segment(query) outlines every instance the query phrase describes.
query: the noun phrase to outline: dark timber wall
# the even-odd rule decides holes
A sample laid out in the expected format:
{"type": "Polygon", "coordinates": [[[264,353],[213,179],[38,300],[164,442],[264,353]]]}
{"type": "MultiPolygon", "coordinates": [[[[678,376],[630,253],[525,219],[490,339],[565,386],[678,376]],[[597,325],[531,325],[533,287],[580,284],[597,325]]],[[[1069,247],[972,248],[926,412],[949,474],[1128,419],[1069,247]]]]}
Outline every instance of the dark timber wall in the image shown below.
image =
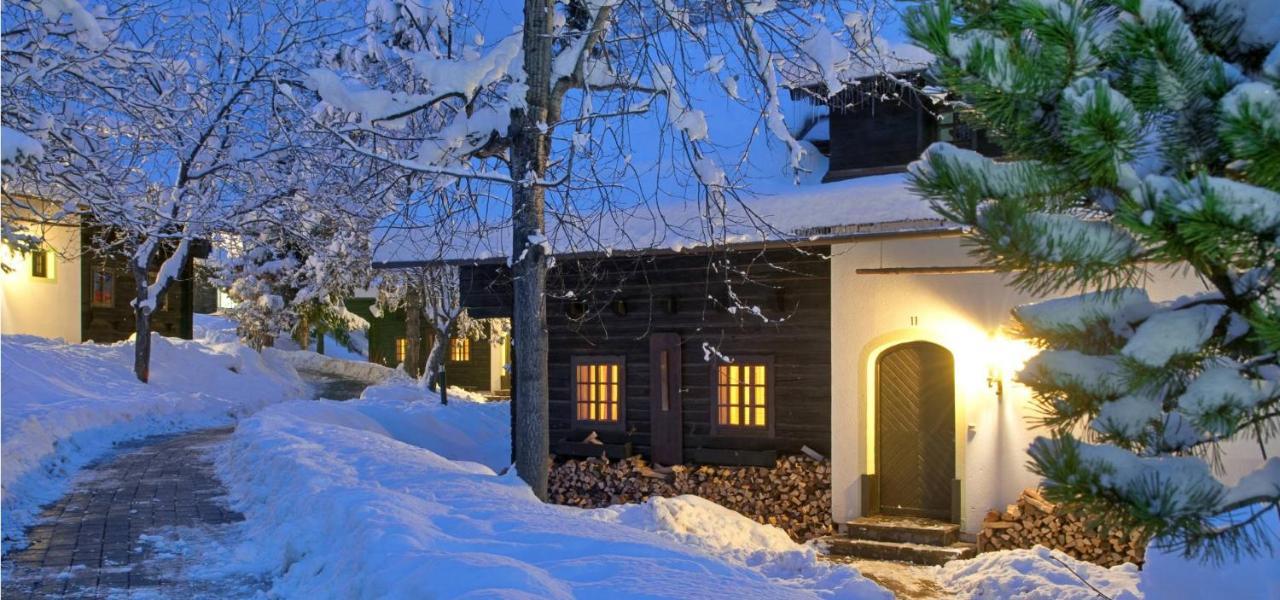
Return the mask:
{"type": "MultiPolygon", "coordinates": [[[[86,235],[82,235],[81,282],[81,331],[83,340],[101,343],[113,343],[128,339],[135,331],[134,311],[130,303],[136,297],[135,282],[126,257],[118,255],[95,255],[89,251],[90,235],[97,235],[92,228],[86,228],[86,235]],[[113,275],[113,303],[109,306],[94,306],[92,300],[94,273],[102,271],[113,275]]],[[[151,330],[165,336],[191,339],[193,335],[193,311],[194,289],[192,260],[189,256],[181,274],[162,297],[159,309],[152,313],[151,330]]],[[[153,270],[159,266],[158,261],[153,270]]]]}
{"type": "Polygon", "coordinates": [[[916,159],[934,142],[945,141],[964,148],[974,149],[987,156],[1001,155],[1000,148],[988,140],[985,132],[961,121],[956,113],[943,104],[934,102],[901,82],[910,82],[918,86],[926,85],[920,74],[901,74],[898,82],[877,76],[863,79],[858,86],[847,88],[827,102],[830,108],[829,170],[825,180],[836,180],[880,173],[900,171],[916,159]]]}
{"type": "MultiPolygon", "coordinates": [[[[370,361],[393,368],[399,364],[395,357],[395,345],[398,338],[406,337],[407,326],[403,309],[374,318],[371,307],[375,300],[368,298],[352,298],[345,301],[347,309],[366,319],[371,324],[367,334],[370,361]]],[[[454,361],[447,355],[445,368],[448,385],[461,387],[470,390],[490,390],[490,369],[491,357],[488,337],[481,339],[473,339],[470,343],[470,361],[454,361]]],[[[419,368],[424,368],[430,351],[433,335],[423,318],[421,335],[422,345],[420,350],[421,364],[419,368]]]]}
{"type": "MultiPolygon", "coordinates": [[[[765,463],[772,453],[798,452],[803,445],[827,454],[830,446],[830,271],[827,248],[817,248],[807,255],[792,249],[684,254],[574,261],[561,260],[550,276],[551,297],[548,301],[550,409],[550,429],[553,452],[585,438],[593,429],[574,425],[571,400],[571,362],[574,356],[625,356],[625,431],[596,431],[606,443],[649,454],[650,396],[649,336],[653,333],[675,333],[681,337],[681,382],[684,461],[735,464],[765,463]],[[773,433],[738,434],[712,431],[712,363],[705,359],[704,344],[726,355],[772,357],[774,368],[773,433]],[[745,305],[757,305],[770,321],[728,310],[730,288],[745,305]]],[[[505,269],[491,266],[464,267],[464,304],[495,312],[511,310],[505,269]]]]}

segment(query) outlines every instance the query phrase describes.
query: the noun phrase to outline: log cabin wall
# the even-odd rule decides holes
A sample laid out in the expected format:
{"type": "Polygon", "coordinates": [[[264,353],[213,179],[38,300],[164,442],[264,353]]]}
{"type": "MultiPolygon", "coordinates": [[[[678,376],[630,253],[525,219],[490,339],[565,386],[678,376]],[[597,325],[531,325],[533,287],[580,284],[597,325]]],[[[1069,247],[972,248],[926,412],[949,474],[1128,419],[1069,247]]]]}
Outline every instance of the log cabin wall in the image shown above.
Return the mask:
{"type": "MultiPolygon", "coordinates": [[[[368,360],[395,369],[401,361],[396,354],[397,339],[407,338],[407,325],[404,310],[384,312],[375,318],[372,309],[375,300],[371,298],[350,298],[344,303],[349,310],[365,319],[370,325],[366,334],[368,342],[368,360]]],[[[471,339],[469,360],[456,362],[448,353],[450,349],[446,348],[446,364],[447,384],[470,390],[488,390],[490,386],[490,365],[491,361],[489,339],[471,339]]],[[[434,335],[426,323],[427,319],[422,319],[420,337],[421,341],[419,370],[425,368],[434,335]]]]}
{"type": "MultiPolygon", "coordinates": [[[[135,282],[129,266],[129,258],[118,254],[100,255],[91,251],[93,235],[102,235],[100,227],[85,226],[82,236],[81,281],[81,339],[101,343],[113,343],[125,340],[135,333],[135,318],[131,302],[136,296],[135,282]],[[100,293],[95,297],[95,282],[109,282],[110,295],[100,293]]],[[[193,334],[194,281],[192,257],[188,256],[180,276],[174,281],[161,299],[160,307],[152,313],[151,324],[152,331],[168,337],[191,339],[193,334]]],[[[160,266],[157,259],[153,272],[160,266]]]]}
{"type": "Polygon", "coordinates": [[[460,387],[470,391],[488,391],[491,386],[490,378],[491,356],[490,340],[487,335],[478,339],[469,339],[469,354],[465,360],[457,360],[452,351],[452,346],[446,346],[446,362],[445,369],[447,380],[447,385],[460,387]]]}
{"type": "MultiPolygon", "coordinates": [[[[829,139],[827,146],[829,169],[823,181],[834,181],[862,176],[904,171],[909,164],[917,159],[932,143],[942,141],[992,157],[1002,155],[1002,149],[990,140],[985,131],[968,122],[948,106],[915,90],[928,84],[920,73],[901,73],[894,80],[880,76],[866,78],[825,101],[829,108],[829,139]]],[[[820,102],[811,95],[800,96],[820,102]]]]}
{"type": "MultiPolygon", "coordinates": [[[[804,445],[823,453],[830,449],[830,289],[829,248],[815,248],[803,253],[789,248],[764,251],[710,252],[600,259],[562,260],[549,276],[548,322],[549,338],[550,431],[552,451],[560,455],[650,453],[650,333],[676,333],[680,338],[683,462],[772,466],[779,454],[797,453],[804,445]],[[772,418],[770,432],[736,432],[713,428],[712,367],[705,345],[727,356],[768,357],[773,365],[772,418]],[[608,431],[573,421],[572,360],[583,357],[623,357],[625,365],[622,430],[608,431]],[[770,323],[742,310],[731,310],[730,289],[746,306],[758,306],[770,323]],[[604,449],[576,445],[593,431],[607,444],[604,449]]],[[[484,265],[464,268],[464,305],[483,314],[511,314],[506,269],[484,265]]]]}

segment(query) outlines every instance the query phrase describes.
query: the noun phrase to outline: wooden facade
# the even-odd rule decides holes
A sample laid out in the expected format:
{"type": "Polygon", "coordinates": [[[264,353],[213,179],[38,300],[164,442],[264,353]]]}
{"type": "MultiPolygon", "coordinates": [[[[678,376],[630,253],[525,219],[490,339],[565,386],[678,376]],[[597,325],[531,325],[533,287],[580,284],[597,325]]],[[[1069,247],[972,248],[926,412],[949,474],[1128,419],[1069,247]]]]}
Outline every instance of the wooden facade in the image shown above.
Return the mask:
{"type": "MultiPolygon", "coordinates": [[[[404,311],[400,310],[374,317],[372,310],[373,298],[351,298],[346,301],[347,309],[369,321],[370,327],[366,333],[368,341],[368,360],[392,368],[397,367],[403,360],[396,350],[400,339],[407,341],[407,324],[404,311]]],[[[472,391],[491,391],[491,371],[492,355],[489,337],[468,340],[469,351],[463,361],[447,348],[445,367],[447,384],[472,391]]],[[[419,337],[421,341],[419,370],[424,369],[431,348],[433,334],[423,318],[419,337]]]]}
{"type": "MultiPolygon", "coordinates": [[[[692,463],[773,465],[778,453],[797,453],[804,445],[823,453],[830,449],[830,271],[825,248],[717,251],[560,261],[550,276],[551,296],[548,301],[550,434],[553,453],[560,455],[641,454],[692,463]],[[769,366],[766,427],[717,426],[717,356],[769,366]],[[575,368],[584,362],[622,365],[622,413],[616,424],[580,420],[575,403],[575,368]],[[607,446],[581,444],[593,431],[607,446]]],[[[511,314],[505,267],[480,265],[463,268],[463,299],[471,311],[497,316],[511,314]]]]}
{"type": "Polygon", "coordinates": [[[924,83],[919,74],[903,73],[892,80],[885,77],[872,77],[862,80],[858,86],[850,87],[828,100],[830,140],[826,146],[829,162],[829,169],[824,181],[833,181],[868,175],[902,171],[934,142],[945,141],[962,147],[976,150],[987,156],[998,156],[1001,152],[998,146],[989,141],[985,133],[965,124],[946,106],[917,91],[924,83]]]}
{"type": "MultiPolygon", "coordinates": [[[[135,316],[131,301],[136,298],[136,287],[129,263],[129,257],[117,254],[103,255],[91,252],[92,236],[102,235],[102,231],[85,225],[82,236],[81,273],[81,322],[82,340],[100,343],[112,343],[125,340],[135,333],[135,316]]],[[[193,244],[193,250],[188,257],[181,273],[161,298],[159,308],[152,313],[151,330],[164,336],[191,339],[193,335],[194,278],[193,273],[194,254],[207,253],[208,244],[193,244]]],[[[151,271],[159,268],[159,259],[151,271]]]]}

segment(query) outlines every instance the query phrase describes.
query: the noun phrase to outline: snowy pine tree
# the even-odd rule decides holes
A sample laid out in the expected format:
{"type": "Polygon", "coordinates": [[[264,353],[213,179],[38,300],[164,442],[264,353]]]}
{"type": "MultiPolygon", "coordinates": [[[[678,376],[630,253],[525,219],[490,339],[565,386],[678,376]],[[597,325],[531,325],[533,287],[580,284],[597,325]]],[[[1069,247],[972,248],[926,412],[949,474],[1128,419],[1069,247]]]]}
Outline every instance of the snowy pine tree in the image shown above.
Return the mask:
{"type": "Polygon", "coordinates": [[[1280,29],[1273,27],[1277,6],[1264,0],[971,1],[933,0],[910,12],[910,37],[939,58],[932,72],[964,113],[990,132],[1008,154],[999,162],[945,143],[934,144],[911,169],[912,183],[947,217],[970,227],[976,257],[1011,276],[1018,288],[1037,293],[1084,289],[1090,293],[1019,308],[1014,316],[1022,335],[1043,349],[1018,376],[1033,392],[1051,436],[1038,439],[1030,449],[1033,470],[1044,477],[1047,494],[1115,526],[1146,531],[1161,546],[1212,558],[1267,548],[1257,519],[1280,506],[1280,459],[1267,453],[1280,427],[1280,305],[1277,300],[1280,222],[1280,29]],[[1262,467],[1233,486],[1220,481],[1213,467],[1216,447],[1229,440],[1247,440],[1261,451],[1262,467]],[[1154,272],[1193,272],[1212,291],[1170,303],[1152,303],[1141,286],[1154,272]]]}

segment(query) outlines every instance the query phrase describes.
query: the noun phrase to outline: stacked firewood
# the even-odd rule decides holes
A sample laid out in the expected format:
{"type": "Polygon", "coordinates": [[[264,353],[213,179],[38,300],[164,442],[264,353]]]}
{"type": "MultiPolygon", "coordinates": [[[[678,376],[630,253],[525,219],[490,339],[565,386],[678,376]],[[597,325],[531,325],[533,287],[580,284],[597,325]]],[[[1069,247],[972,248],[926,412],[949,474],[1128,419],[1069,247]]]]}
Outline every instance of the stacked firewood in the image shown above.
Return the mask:
{"type": "Polygon", "coordinates": [[[617,462],[602,458],[562,460],[556,463],[550,472],[550,497],[555,503],[590,508],[641,501],[651,496],[697,495],[743,514],[759,522],[775,525],[784,530],[795,540],[802,541],[831,534],[831,462],[798,455],[778,458],[775,468],[752,467],[690,466],[678,465],[670,468],[648,465],[641,457],[635,456],[617,462]]]}
{"type": "Polygon", "coordinates": [[[1072,557],[1105,566],[1113,566],[1127,562],[1142,565],[1147,539],[1139,532],[1127,532],[1090,523],[1087,515],[1071,514],[1045,499],[1037,489],[1025,489],[1015,503],[1009,505],[1001,512],[994,510],[987,512],[978,540],[978,552],[1032,547],[1037,544],[1062,551],[1072,557]]]}

